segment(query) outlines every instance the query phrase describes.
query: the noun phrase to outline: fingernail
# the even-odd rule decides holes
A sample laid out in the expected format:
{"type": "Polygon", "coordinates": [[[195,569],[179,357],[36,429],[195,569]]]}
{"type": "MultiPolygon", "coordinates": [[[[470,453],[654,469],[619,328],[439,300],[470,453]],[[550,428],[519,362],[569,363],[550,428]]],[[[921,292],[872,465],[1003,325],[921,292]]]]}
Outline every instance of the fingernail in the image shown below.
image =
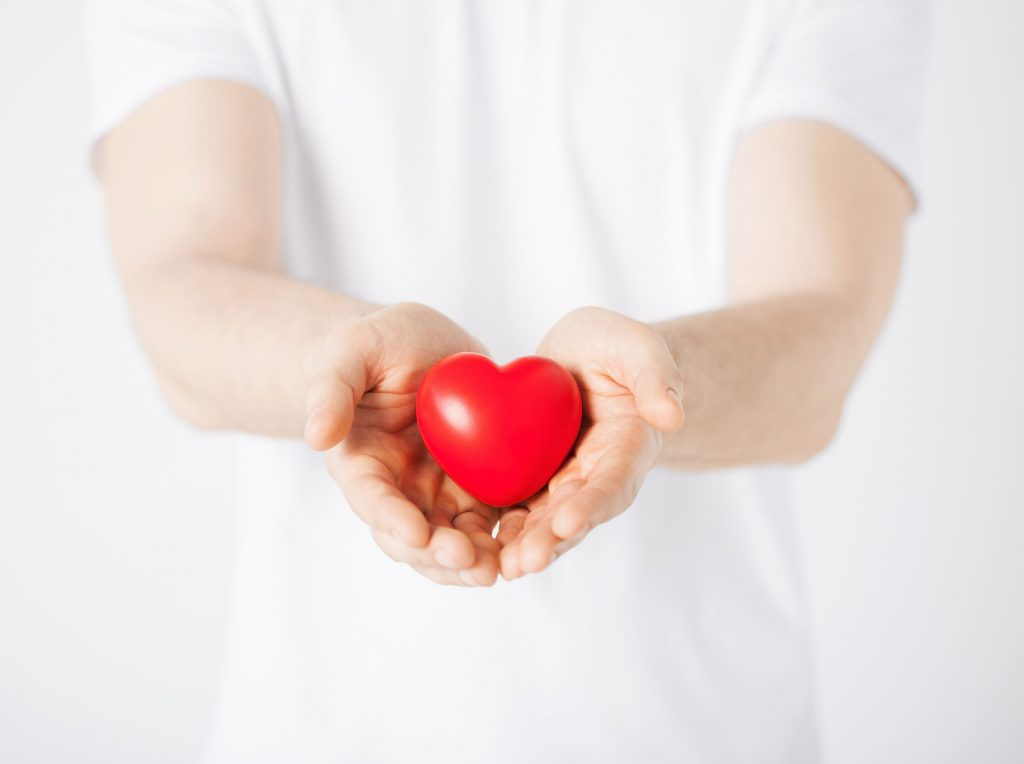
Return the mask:
{"type": "Polygon", "coordinates": [[[476,586],[476,583],[475,579],[469,570],[462,570],[458,572],[458,577],[463,584],[476,586]]]}

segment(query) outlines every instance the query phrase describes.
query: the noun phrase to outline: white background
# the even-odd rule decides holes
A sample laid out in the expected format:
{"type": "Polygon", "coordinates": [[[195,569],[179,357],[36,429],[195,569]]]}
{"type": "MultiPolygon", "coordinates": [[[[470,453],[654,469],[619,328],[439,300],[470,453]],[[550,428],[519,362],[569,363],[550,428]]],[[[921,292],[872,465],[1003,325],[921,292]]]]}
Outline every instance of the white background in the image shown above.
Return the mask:
{"type": "MultiPolygon", "coordinates": [[[[840,436],[828,453],[798,472],[797,491],[815,633],[825,750],[831,763],[1024,762],[1024,223],[1024,5],[1015,0],[968,2],[938,2],[937,40],[929,105],[924,206],[911,227],[904,281],[892,319],[852,398],[840,436]]],[[[214,699],[230,561],[230,519],[220,475],[227,450],[219,437],[194,434],[172,417],[158,396],[135,340],[103,242],[99,198],[87,172],[81,141],[86,100],[75,2],[0,0],[0,546],[0,762],[178,762],[195,760],[214,699]]]]}

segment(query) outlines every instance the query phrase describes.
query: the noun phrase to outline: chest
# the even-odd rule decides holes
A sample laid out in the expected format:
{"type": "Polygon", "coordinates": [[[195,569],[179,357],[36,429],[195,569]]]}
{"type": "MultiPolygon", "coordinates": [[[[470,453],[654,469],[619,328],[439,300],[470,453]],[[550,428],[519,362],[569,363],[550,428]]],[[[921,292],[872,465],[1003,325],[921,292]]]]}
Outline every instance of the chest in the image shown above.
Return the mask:
{"type": "Polygon", "coordinates": [[[691,122],[710,111],[741,84],[744,58],[756,58],[756,47],[767,43],[789,0],[717,0],[713,3],[690,0],[476,0],[455,3],[444,0],[299,0],[264,0],[263,20],[275,66],[292,102],[314,124],[372,128],[388,121],[412,130],[440,129],[459,115],[493,127],[528,130],[530,124],[555,115],[627,133],[670,119],[691,122]]]}

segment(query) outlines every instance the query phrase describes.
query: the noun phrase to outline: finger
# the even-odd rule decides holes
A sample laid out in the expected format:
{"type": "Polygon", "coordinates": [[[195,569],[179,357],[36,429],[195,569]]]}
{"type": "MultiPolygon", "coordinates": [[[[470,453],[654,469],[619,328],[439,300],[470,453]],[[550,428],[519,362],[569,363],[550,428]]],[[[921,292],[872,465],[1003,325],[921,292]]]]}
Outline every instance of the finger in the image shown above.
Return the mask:
{"type": "Polygon", "coordinates": [[[366,389],[365,373],[360,362],[337,368],[332,368],[318,374],[309,382],[306,392],[307,417],[303,439],[314,450],[325,450],[338,444],[347,434],[353,422],[356,408],[366,389]]]}
{"type": "Polygon", "coordinates": [[[519,561],[520,542],[529,527],[537,522],[542,515],[550,497],[551,492],[547,491],[530,500],[529,507],[512,507],[503,511],[496,536],[500,546],[499,557],[499,569],[505,580],[511,580],[524,574],[519,561]]]}
{"type": "Polygon", "coordinates": [[[388,533],[375,529],[371,529],[374,540],[387,556],[395,561],[427,567],[438,567],[450,570],[458,570],[471,568],[476,560],[476,551],[469,538],[459,531],[449,527],[434,527],[428,546],[420,548],[412,547],[388,533]]]}
{"type": "Polygon", "coordinates": [[[546,515],[525,531],[518,544],[518,565],[522,573],[536,573],[541,571],[555,560],[555,547],[560,540],[551,530],[551,515],[546,515]]]}
{"type": "Polygon", "coordinates": [[[498,574],[498,555],[500,547],[497,541],[491,534],[491,525],[488,519],[473,511],[466,511],[455,516],[453,524],[457,530],[463,532],[476,549],[476,559],[461,578],[466,583],[489,586],[494,583],[498,574]]]}
{"type": "Polygon", "coordinates": [[[662,341],[659,349],[656,345],[642,364],[642,370],[633,376],[630,389],[634,396],[640,415],[652,426],[663,432],[674,432],[683,426],[685,418],[682,402],[683,387],[682,379],[670,354],[662,341]]]}
{"type": "Polygon", "coordinates": [[[523,575],[524,572],[519,562],[519,545],[514,543],[504,547],[500,551],[498,557],[500,574],[505,579],[510,581],[523,575]]]}
{"type": "MultiPolygon", "coordinates": [[[[494,553],[490,552],[490,559],[485,555],[482,560],[479,554],[472,566],[459,569],[439,566],[427,550],[414,550],[402,544],[386,534],[376,532],[375,539],[388,556],[397,561],[404,562],[425,577],[440,584],[468,586],[492,586],[497,577],[497,563],[494,553]]],[[[447,531],[462,533],[449,528],[438,528],[435,533],[447,531]]]]}
{"type": "Polygon", "coordinates": [[[567,539],[560,540],[554,547],[554,554],[553,561],[560,557],[567,551],[579,544],[586,536],[589,532],[591,528],[587,527],[574,536],[567,539]]]}
{"type": "Polygon", "coordinates": [[[418,548],[425,547],[431,539],[431,527],[422,511],[401,493],[390,470],[376,458],[363,454],[345,454],[340,446],[328,457],[328,467],[353,511],[372,528],[391,534],[411,547],[418,548]]]}
{"type": "Polygon", "coordinates": [[[486,549],[496,547],[497,543],[491,534],[494,526],[494,521],[490,516],[486,516],[472,509],[468,509],[452,513],[451,525],[465,533],[471,538],[477,539],[486,549]]]}
{"type": "Polygon", "coordinates": [[[462,586],[466,586],[470,585],[460,577],[460,573],[458,572],[435,567],[413,564],[409,566],[421,575],[435,582],[443,585],[462,586]]]}
{"type": "Polygon", "coordinates": [[[580,489],[567,498],[552,510],[552,532],[561,539],[568,539],[609,520],[621,513],[632,504],[640,488],[642,477],[632,463],[632,455],[622,455],[610,450],[595,463],[580,489]]]}
{"type": "Polygon", "coordinates": [[[499,524],[496,539],[499,546],[503,548],[513,542],[519,535],[522,531],[529,514],[529,510],[521,507],[516,507],[506,510],[502,515],[499,524]]]}
{"type": "Polygon", "coordinates": [[[458,576],[456,572],[434,566],[414,564],[410,564],[410,567],[419,574],[435,582],[443,585],[462,586],[466,585],[458,576]]]}
{"type": "MultiPolygon", "coordinates": [[[[586,487],[585,480],[577,479],[562,483],[554,493],[550,494],[542,509],[535,515],[537,522],[528,524],[519,538],[518,564],[524,573],[538,573],[554,562],[558,555],[557,547],[568,538],[555,532],[553,521],[558,515],[562,506],[586,487]]],[[[583,524],[573,532],[582,539],[591,525],[583,524]]]]}
{"type": "MultiPolygon", "coordinates": [[[[556,546],[563,540],[553,533],[551,525],[552,513],[566,498],[580,489],[583,481],[573,480],[562,484],[556,492],[547,494],[532,505],[521,529],[516,536],[500,553],[501,573],[507,580],[529,573],[540,572],[554,561],[556,546]]],[[[518,524],[519,520],[513,516],[513,523],[518,524]]]]}
{"type": "Polygon", "coordinates": [[[526,523],[529,517],[530,511],[524,508],[511,508],[504,512],[500,521],[496,538],[500,547],[498,554],[499,571],[504,579],[511,580],[523,574],[518,561],[518,546],[517,541],[523,532],[526,523]]]}
{"type": "Polygon", "coordinates": [[[463,569],[472,566],[476,559],[477,553],[473,541],[463,532],[454,528],[441,526],[435,526],[433,530],[433,536],[428,547],[432,552],[433,561],[440,566],[450,569],[463,569]]]}
{"type": "Polygon", "coordinates": [[[520,564],[519,572],[515,575],[519,576],[529,573],[539,572],[549,567],[566,552],[576,546],[585,538],[589,531],[589,526],[569,539],[559,539],[555,536],[547,535],[535,541],[526,542],[526,548],[536,544],[537,548],[526,553],[527,564],[520,564]],[[532,564],[528,561],[531,554],[535,556],[532,564]],[[539,561],[546,558],[546,562],[541,565],[539,561]]]}
{"type": "Polygon", "coordinates": [[[434,504],[426,513],[429,522],[437,529],[444,529],[441,539],[451,539],[445,551],[443,548],[437,559],[438,563],[446,567],[465,568],[473,565],[474,561],[480,562],[481,554],[491,553],[496,542],[491,536],[496,510],[476,504],[472,504],[461,510],[459,498],[448,495],[441,495],[428,499],[434,504]]]}

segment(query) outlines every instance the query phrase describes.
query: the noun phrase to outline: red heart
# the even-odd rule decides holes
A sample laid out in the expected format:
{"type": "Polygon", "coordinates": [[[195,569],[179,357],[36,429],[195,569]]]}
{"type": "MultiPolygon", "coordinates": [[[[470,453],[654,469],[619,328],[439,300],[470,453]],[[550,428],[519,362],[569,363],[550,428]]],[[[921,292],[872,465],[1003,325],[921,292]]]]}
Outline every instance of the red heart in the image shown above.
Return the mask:
{"type": "Polygon", "coordinates": [[[573,445],[581,426],[582,410],[580,391],[572,375],[554,360],[539,356],[525,356],[500,367],[485,355],[465,351],[442,359],[429,369],[419,384],[416,402],[417,422],[424,444],[443,470],[472,496],[489,505],[501,507],[514,505],[542,489],[561,465],[573,445]]]}

